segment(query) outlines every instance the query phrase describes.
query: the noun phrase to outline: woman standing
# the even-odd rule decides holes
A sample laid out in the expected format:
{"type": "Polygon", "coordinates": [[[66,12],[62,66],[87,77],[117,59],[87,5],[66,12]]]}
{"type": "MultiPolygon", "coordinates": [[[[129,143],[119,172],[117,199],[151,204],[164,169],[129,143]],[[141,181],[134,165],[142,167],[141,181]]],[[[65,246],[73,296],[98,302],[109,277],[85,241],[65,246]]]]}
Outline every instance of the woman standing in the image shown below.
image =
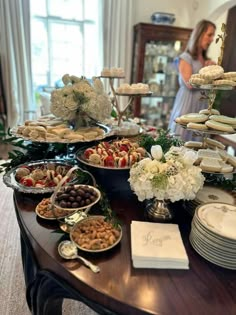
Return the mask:
{"type": "Polygon", "coordinates": [[[207,57],[207,52],[210,45],[214,39],[216,27],[215,24],[210,21],[206,20],[201,20],[195,27],[192,32],[190,38],[188,42],[185,50],[179,57],[178,69],[179,71],[179,83],[180,87],[177,93],[170,119],[169,127],[170,131],[180,136],[183,140],[187,141],[192,139],[192,132],[185,130],[180,126],[175,123],[175,119],[181,115],[194,112],[198,113],[201,109],[206,108],[206,104],[202,104],[200,100],[201,95],[200,91],[196,89],[192,89],[188,82],[192,74],[198,73],[201,68],[215,63],[207,57]]]}

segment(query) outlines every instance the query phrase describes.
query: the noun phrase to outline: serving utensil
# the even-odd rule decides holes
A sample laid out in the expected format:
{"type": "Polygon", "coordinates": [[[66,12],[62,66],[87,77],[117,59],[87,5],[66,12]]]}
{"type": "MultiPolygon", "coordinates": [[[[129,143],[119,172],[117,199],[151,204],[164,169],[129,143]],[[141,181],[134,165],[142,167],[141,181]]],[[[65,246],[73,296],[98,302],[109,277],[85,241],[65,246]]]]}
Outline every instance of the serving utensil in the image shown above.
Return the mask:
{"type": "Polygon", "coordinates": [[[96,265],[95,265],[88,260],[81,256],[77,254],[77,247],[70,241],[61,241],[58,247],[58,252],[61,257],[65,259],[78,259],[81,261],[95,273],[96,273],[100,272],[100,268],[96,265]]]}

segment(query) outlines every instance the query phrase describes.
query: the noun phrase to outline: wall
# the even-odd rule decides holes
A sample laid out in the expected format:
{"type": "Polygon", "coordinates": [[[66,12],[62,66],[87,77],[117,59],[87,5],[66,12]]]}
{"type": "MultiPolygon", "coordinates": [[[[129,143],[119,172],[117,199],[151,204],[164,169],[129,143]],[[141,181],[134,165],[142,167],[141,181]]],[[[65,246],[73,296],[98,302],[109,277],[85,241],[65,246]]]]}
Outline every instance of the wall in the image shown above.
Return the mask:
{"type": "MultiPolygon", "coordinates": [[[[198,21],[202,19],[209,19],[215,23],[217,27],[216,34],[221,33],[221,27],[222,23],[226,23],[227,19],[227,15],[228,9],[236,5],[236,0],[224,1],[226,0],[207,0],[203,1],[197,0],[171,0],[167,1],[149,0],[135,0],[134,19],[134,24],[141,23],[139,22],[152,23],[150,18],[153,13],[158,11],[162,12],[166,12],[175,14],[176,18],[174,25],[177,26],[189,28],[193,28],[198,21]]],[[[217,61],[220,51],[220,42],[216,43],[212,43],[208,54],[213,60],[217,61]]]]}

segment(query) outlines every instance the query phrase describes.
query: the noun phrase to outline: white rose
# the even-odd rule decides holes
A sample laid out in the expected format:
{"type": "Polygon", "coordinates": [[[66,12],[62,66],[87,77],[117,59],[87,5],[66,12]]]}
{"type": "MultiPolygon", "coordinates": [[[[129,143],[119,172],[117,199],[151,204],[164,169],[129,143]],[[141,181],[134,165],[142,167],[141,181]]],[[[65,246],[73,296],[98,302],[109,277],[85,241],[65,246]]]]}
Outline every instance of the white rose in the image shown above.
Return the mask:
{"type": "Polygon", "coordinates": [[[197,152],[195,152],[192,150],[188,150],[188,151],[184,153],[183,160],[184,164],[187,166],[193,165],[194,163],[197,159],[197,152]]]}
{"type": "Polygon", "coordinates": [[[151,154],[153,158],[157,160],[161,160],[161,159],[163,155],[163,151],[161,146],[159,145],[155,145],[151,147],[151,154]]]}

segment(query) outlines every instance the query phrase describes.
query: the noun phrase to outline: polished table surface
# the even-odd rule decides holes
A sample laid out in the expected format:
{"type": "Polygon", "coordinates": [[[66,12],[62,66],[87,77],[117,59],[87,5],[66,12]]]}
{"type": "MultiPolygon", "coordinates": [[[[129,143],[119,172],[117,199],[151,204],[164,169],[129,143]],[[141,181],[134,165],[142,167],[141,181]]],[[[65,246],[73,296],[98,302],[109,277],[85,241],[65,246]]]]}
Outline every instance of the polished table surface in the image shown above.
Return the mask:
{"type": "MultiPolygon", "coordinates": [[[[176,210],[176,221],[179,225],[186,250],[189,258],[190,270],[174,270],[140,269],[133,268],[131,259],[130,236],[130,224],[132,220],[144,220],[144,205],[137,201],[136,197],[128,193],[123,195],[117,193],[111,197],[111,204],[122,223],[123,237],[119,245],[106,252],[94,254],[80,253],[100,267],[101,273],[94,274],[77,260],[65,261],[57,254],[57,247],[60,241],[65,238],[65,234],[57,233],[58,227],[56,222],[46,221],[37,217],[34,211],[36,205],[44,196],[30,195],[14,192],[15,209],[22,235],[22,246],[30,247],[30,253],[36,262],[37,268],[33,271],[33,263],[28,265],[25,256],[23,259],[27,291],[27,300],[33,314],[50,314],[50,305],[58,305],[58,309],[53,314],[59,314],[63,296],[83,301],[101,314],[119,314],[126,315],[130,314],[187,315],[236,315],[236,271],[221,268],[207,261],[196,253],[188,241],[191,224],[190,216],[179,206],[176,210]],[[39,306],[43,299],[47,299],[43,310],[39,306]],[[52,287],[49,282],[54,282],[52,287]],[[62,291],[57,289],[62,286],[62,291]]],[[[22,248],[22,256],[26,255],[27,250],[22,248]]]]}

